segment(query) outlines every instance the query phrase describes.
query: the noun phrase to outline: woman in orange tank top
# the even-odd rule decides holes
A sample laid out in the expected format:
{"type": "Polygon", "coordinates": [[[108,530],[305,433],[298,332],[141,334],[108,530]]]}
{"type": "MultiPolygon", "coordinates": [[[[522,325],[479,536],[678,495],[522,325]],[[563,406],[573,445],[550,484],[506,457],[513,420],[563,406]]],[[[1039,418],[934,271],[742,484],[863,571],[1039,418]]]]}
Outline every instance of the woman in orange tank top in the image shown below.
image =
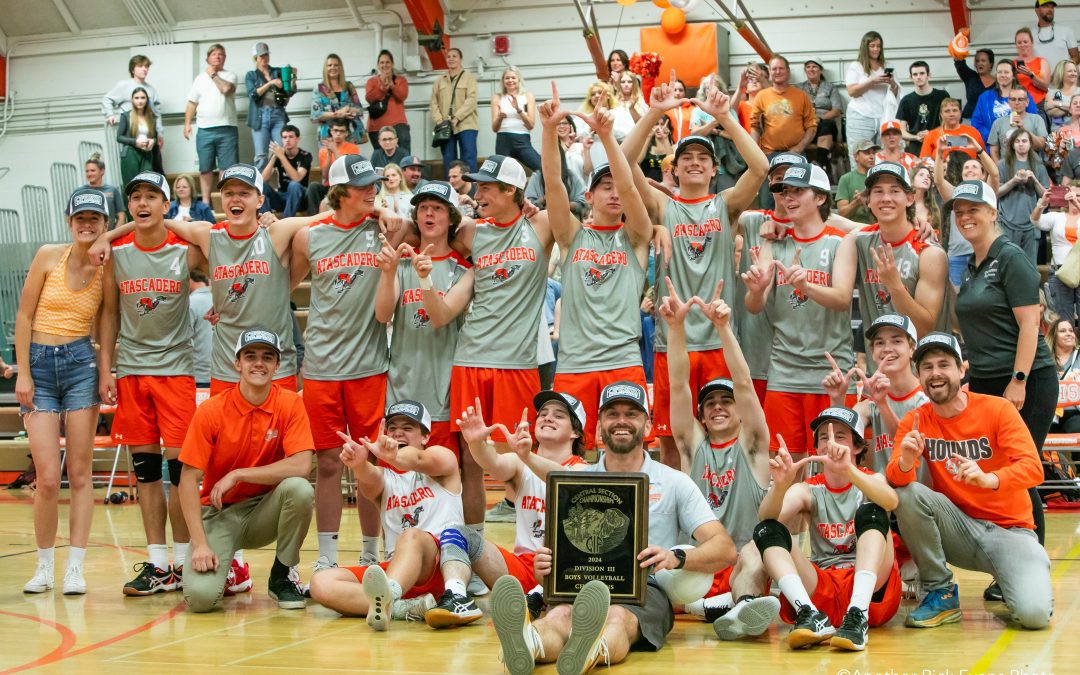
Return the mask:
{"type": "Polygon", "coordinates": [[[60,444],[61,417],[65,420],[66,466],[71,492],[69,523],[70,550],[63,590],[64,594],[84,594],[86,590],[82,569],[90,528],[94,500],[91,481],[92,454],[99,404],[97,359],[90,336],[102,303],[102,283],[106,268],[91,264],[87,251],[107,228],[108,202],[102,191],[83,187],[70,196],[67,211],[73,244],[43,244],[36,253],[24,283],[16,322],[15,341],[18,370],[16,391],[38,476],[33,508],[38,560],[34,575],[24,587],[24,593],[41,593],[53,588],[54,548],[58,525],[57,503],[61,477],[60,444]]]}

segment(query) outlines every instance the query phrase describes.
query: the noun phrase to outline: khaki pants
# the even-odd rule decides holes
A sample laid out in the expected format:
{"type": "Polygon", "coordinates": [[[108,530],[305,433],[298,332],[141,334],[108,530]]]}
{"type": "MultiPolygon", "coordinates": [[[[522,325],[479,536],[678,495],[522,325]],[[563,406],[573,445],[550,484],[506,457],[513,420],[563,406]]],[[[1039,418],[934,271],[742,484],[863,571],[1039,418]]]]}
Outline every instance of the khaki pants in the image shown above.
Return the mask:
{"type": "Polygon", "coordinates": [[[267,494],[233,504],[222,510],[203,506],[202,513],[203,527],[210,547],[218,558],[218,568],[214,571],[200,573],[191,568],[184,571],[184,594],[192,611],[205,612],[215,609],[222,597],[232,558],[236,550],[260,548],[276,541],[276,557],[284,566],[298,565],[302,545],[312,518],[314,491],[307,478],[292,477],[284,480],[267,494]]]}

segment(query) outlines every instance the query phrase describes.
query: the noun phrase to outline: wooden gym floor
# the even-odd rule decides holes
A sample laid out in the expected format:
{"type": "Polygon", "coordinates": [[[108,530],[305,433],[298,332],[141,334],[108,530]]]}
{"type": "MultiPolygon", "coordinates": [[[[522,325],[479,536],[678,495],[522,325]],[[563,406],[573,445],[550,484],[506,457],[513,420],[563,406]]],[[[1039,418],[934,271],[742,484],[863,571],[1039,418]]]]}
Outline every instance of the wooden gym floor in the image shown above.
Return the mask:
{"type": "MultiPolygon", "coordinates": [[[[85,571],[89,592],[86,596],[64,597],[59,590],[67,557],[64,538],[57,549],[57,589],[41,595],[24,595],[21,590],[36,564],[29,491],[1,491],[0,496],[0,602],[0,671],[147,673],[172,672],[253,672],[348,671],[366,673],[499,673],[498,640],[487,620],[464,628],[436,632],[421,623],[396,622],[389,633],[373,633],[362,619],[347,619],[312,603],[303,611],[280,611],[264,592],[273,549],[246,551],[255,583],[254,592],[226,599],[223,611],[195,616],[185,611],[181,594],[172,593],[143,598],[125,598],[120,588],[132,575],[132,565],[145,559],[145,544],[137,505],[97,505],[85,571]]],[[[665,648],[656,654],[633,653],[617,672],[644,673],[692,669],[702,674],[715,672],[856,674],[861,673],[1080,673],[1080,652],[1076,641],[1080,623],[1080,513],[1050,513],[1047,518],[1056,609],[1049,630],[1030,632],[1006,627],[998,615],[1004,606],[984,603],[980,596],[989,577],[965,571],[958,572],[964,616],[962,623],[926,631],[905,628],[902,620],[914,602],[906,601],[889,625],[872,630],[866,653],[831,652],[827,647],[792,653],[780,639],[788,629],[777,625],[757,640],[720,644],[707,624],[680,616],[665,648]]],[[[361,532],[351,508],[343,520],[341,561],[355,561],[361,532]]],[[[512,524],[488,526],[488,537],[500,543],[512,543],[512,524]]],[[[304,547],[303,577],[317,554],[314,526],[304,547]]],[[[61,507],[61,534],[66,533],[66,506],[61,507]]],[[[537,671],[554,673],[554,666],[541,666],[537,671]]]]}

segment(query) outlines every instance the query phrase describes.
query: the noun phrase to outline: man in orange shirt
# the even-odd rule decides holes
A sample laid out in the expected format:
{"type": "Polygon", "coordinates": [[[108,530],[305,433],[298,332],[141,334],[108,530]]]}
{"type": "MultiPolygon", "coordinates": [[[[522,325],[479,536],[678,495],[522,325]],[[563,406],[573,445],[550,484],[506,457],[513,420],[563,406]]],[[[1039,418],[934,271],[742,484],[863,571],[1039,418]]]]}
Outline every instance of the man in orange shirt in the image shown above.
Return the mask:
{"type": "Polygon", "coordinates": [[[276,554],[268,584],[269,595],[284,609],[304,609],[305,599],[295,582],[289,578],[289,568],[297,564],[312,516],[314,491],[307,478],[311,467],[314,443],[304,406],[298,393],[273,385],[273,377],[279,366],[281,349],[279,336],[269,330],[258,328],[243,331],[237,341],[235,366],[241,377],[238,386],[211,397],[197,409],[178,458],[184,464],[179,489],[182,510],[191,534],[191,551],[183,590],[191,611],[206,612],[215,608],[223,594],[230,561],[237,549],[262,547],[277,541],[276,554]]]}
{"type": "Polygon", "coordinates": [[[802,154],[806,147],[814,137],[817,125],[817,120],[814,106],[808,95],[801,89],[790,85],[790,71],[787,58],[775,54],[769,64],[771,87],[760,91],[752,102],[751,134],[766,155],[778,152],[788,151],[802,154]]]}
{"type": "Polygon", "coordinates": [[[945,158],[952,152],[957,151],[962,152],[974,159],[984,150],[985,146],[980,133],[973,127],[961,123],[961,100],[953,98],[945,98],[940,105],[940,117],[943,125],[930,131],[923,140],[920,157],[936,158],[938,145],[946,138],[952,137],[946,143],[945,158]]]}
{"type": "Polygon", "coordinates": [[[1043,473],[1034,443],[1016,408],[1003,398],[960,391],[960,382],[965,372],[958,340],[946,333],[930,333],[920,340],[913,355],[920,383],[930,401],[906,414],[899,426],[886,475],[901,499],[895,513],[903,537],[917,566],[926,594],[919,606],[909,614],[906,624],[912,627],[934,627],[962,619],[957,587],[947,564],[993,574],[1001,586],[1003,598],[1014,619],[1027,629],[1046,628],[1053,608],[1049,557],[1036,538],[1028,489],[1042,482],[1043,473]],[[921,461],[929,462],[930,488],[916,481],[916,470],[921,461]]]}

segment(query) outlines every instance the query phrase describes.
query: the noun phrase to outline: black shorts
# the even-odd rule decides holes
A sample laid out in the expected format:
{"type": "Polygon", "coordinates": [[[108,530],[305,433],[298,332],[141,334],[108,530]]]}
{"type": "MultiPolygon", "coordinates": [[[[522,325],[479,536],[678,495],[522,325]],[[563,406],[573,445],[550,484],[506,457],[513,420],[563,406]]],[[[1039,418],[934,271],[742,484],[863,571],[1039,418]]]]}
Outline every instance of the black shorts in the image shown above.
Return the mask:
{"type": "Polygon", "coordinates": [[[672,629],[674,624],[674,614],[672,606],[666,594],[657,584],[654,577],[650,575],[648,579],[644,605],[620,605],[638,619],[640,637],[632,644],[631,649],[635,651],[657,651],[666,643],[666,637],[672,629]]]}
{"type": "Polygon", "coordinates": [[[838,128],[834,119],[819,119],[815,136],[815,140],[822,136],[831,136],[835,139],[838,134],[838,128]]]}

